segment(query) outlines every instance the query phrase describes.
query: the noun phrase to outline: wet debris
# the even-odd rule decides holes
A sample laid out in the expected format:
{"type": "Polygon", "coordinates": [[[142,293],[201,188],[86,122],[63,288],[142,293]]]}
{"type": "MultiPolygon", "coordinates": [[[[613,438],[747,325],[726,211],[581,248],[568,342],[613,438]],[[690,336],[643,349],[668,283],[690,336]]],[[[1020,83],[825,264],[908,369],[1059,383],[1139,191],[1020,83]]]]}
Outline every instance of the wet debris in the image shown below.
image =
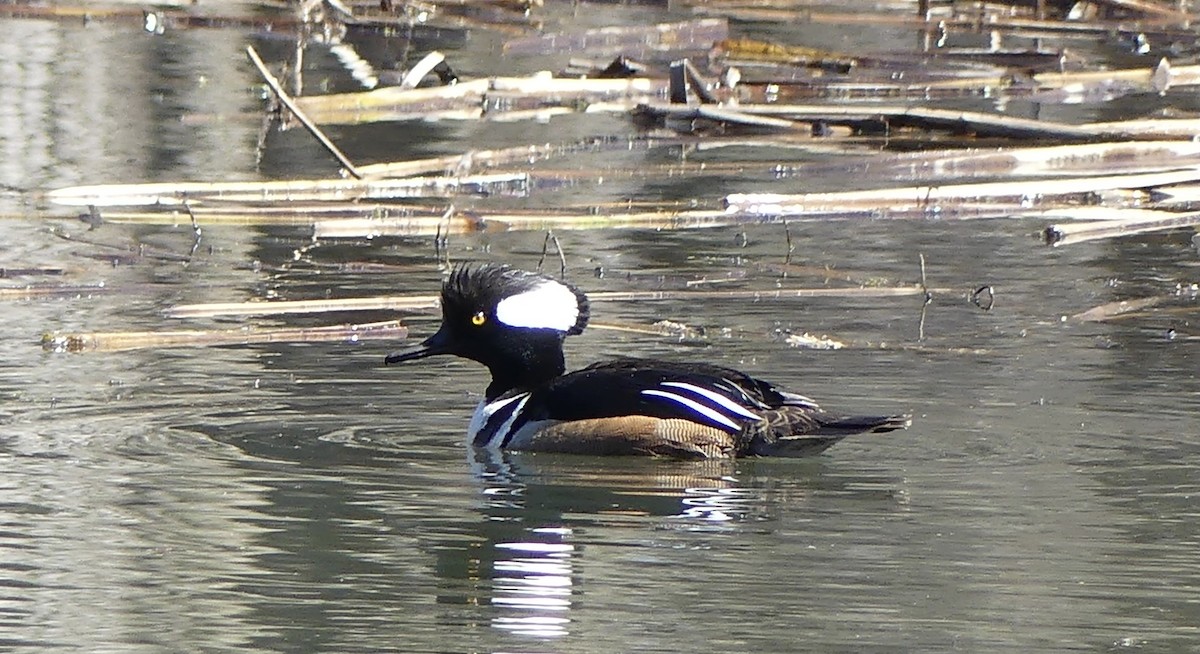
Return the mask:
{"type": "Polygon", "coordinates": [[[806,332],[799,334],[791,333],[786,335],[783,342],[790,347],[803,349],[826,350],[837,350],[846,347],[845,343],[827,336],[819,336],[810,334],[806,332]]]}

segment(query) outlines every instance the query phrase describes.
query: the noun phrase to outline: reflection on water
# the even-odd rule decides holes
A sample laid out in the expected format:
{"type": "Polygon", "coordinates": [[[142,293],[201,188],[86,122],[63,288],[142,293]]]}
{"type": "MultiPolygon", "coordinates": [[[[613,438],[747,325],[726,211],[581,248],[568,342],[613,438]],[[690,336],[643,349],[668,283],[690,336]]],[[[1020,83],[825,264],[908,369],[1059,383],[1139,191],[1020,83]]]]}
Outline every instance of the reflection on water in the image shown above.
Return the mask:
{"type": "Polygon", "coordinates": [[[585,555],[573,524],[579,524],[580,517],[591,516],[590,524],[619,525],[646,518],[663,518],[678,524],[728,521],[750,513],[755,494],[751,491],[736,494],[735,479],[723,473],[733,469],[730,462],[634,464],[633,469],[622,467],[581,467],[570,457],[538,456],[473,449],[470,454],[472,471],[481,488],[481,529],[486,529],[490,548],[485,548],[471,565],[480,576],[491,579],[491,596],[479,599],[502,611],[491,622],[496,628],[520,635],[544,637],[567,636],[571,627],[571,610],[576,593],[577,564],[585,555]]]}
{"type": "MultiPolygon", "coordinates": [[[[870,477],[847,479],[821,478],[821,462],[788,462],[780,468],[793,478],[783,484],[769,475],[781,470],[770,464],[725,461],[681,462],[597,459],[539,454],[527,455],[473,450],[469,456],[480,497],[478,529],[482,542],[464,553],[447,550],[448,560],[459,559],[462,577],[476,580],[475,595],[458,599],[468,605],[492,606],[491,625],[510,634],[559,639],[572,634],[600,642],[620,643],[619,633],[596,633],[594,607],[601,604],[621,613],[663,612],[655,587],[680,575],[689,578],[712,563],[699,563],[729,547],[740,550],[748,539],[774,534],[780,520],[780,502],[794,503],[807,493],[827,493],[862,499],[875,496],[894,509],[903,504],[896,480],[870,477]],[[688,562],[670,563],[682,554],[688,562]]],[[[760,570],[760,561],[746,560],[747,570],[760,570]]],[[[621,619],[638,621],[629,614],[621,619]]]]}
{"type": "Polygon", "coordinates": [[[549,637],[565,636],[569,629],[574,573],[573,562],[578,552],[572,541],[572,529],[561,525],[561,521],[549,521],[543,525],[529,524],[523,514],[529,489],[512,454],[472,450],[472,470],[479,484],[483,501],[480,511],[485,525],[517,526],[519,531],[513,533],[506,529],[494,540],[490,539],[491,551],[479,553],[482,560],[475,562],[481,575],[492,579],[491,595],[485,601],[504,611],[491,619],[496,628],[519,635],[549,637]],[[490,562],[490,570],[484,569],[485,561],[490,562]]]}
{"type": "Polygon", "coordinates": [[[559,542],[510,542],[496,543],[497,550],[509,553],[513,558],[503,559],[498,557],[494,564],[494,595],[491,602],[497,606],[514,609],[513,615],[496,617],[492,623],[499,628],[521,635],[544,636],[559,636],[567,634],[568,613],[571,603],[572,558],[575,552],[575,547],[560,540],[571,537],[571,530],[566,528],[543,527],[530,529],[531,537],[552,539],[559,542]]]}

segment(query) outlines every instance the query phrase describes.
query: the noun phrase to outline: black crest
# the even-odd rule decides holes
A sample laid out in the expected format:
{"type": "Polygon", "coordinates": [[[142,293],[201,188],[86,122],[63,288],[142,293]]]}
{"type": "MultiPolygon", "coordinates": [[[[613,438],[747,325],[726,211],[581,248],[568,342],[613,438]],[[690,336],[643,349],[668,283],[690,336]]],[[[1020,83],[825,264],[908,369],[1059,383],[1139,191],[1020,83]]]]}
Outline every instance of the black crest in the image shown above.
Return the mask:
{"type": "Polygon", "coordinates": [[[573,294],[576,300],[578,313],[575,323],[565,333],[569,335],[579,335],[586,328],[590,315],[590,308],[586,295],[572,284],[537,273],[513,268],[503,264],[489,263],[466,263],[457,265],[444,283],[441,293],[443,313],[447,320],[453,316],[468,316],[477,311],[486,311],[495,307],[504,299],[534,290],[542,284],[551,283],[563,286],[573,294]]]}

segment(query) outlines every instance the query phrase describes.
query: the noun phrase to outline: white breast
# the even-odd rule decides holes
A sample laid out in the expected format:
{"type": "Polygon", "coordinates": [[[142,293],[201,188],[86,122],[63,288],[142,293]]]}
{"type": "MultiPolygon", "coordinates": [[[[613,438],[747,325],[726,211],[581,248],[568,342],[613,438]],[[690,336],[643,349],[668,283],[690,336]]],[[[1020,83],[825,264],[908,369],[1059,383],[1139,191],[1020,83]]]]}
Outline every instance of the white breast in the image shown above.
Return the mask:
{"type": "Polygon", "coordinates": [[[467,437],[469,445],[476,444],[478,435],[485,429],[492,418],[497,412],[503,412],[506,416],[502,424],[491,434],[486,443],[480,443],[479,446],[496,447],[500,446],[529,397],[528,393],[489,402],[482,400],[476,408],[468,428],[467,437]]]}

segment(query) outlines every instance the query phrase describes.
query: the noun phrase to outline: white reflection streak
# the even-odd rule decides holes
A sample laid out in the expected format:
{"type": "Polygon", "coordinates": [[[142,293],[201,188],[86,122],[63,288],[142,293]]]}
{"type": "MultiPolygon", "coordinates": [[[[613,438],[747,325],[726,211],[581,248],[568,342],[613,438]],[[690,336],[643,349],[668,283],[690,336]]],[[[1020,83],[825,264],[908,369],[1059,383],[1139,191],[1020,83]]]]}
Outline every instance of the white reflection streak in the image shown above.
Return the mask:
{"type": "Polygon", "coordinates": [[[731,488],[724,487],[714,488],[692,487],[685,490],[682,502],[685,509],[675,517],[699,520],[709,522],[727,522],[743,518],[750,512],[754,504],[758,499],[758,492],[753,489],[731,488]]]}
{"type": "MultiPolygon", "coordinates": [[[[493,605],[521,612],[523,614],[495,617],[492,622],[495,627],[515,634],[543,637],[558,637],[566,635],[569,619],[561,614],[571,607],[572,572],[571,559],[576,547],[565,543],[529,542],[496,543],[496,550],[513,552],[513,558],[495,561],[495,568],[493,605]]],[[[544,534],[560,538],[570,535],[570,530],[565,528],[544,528],[532,530],[536,534],[544,534]]]]}

